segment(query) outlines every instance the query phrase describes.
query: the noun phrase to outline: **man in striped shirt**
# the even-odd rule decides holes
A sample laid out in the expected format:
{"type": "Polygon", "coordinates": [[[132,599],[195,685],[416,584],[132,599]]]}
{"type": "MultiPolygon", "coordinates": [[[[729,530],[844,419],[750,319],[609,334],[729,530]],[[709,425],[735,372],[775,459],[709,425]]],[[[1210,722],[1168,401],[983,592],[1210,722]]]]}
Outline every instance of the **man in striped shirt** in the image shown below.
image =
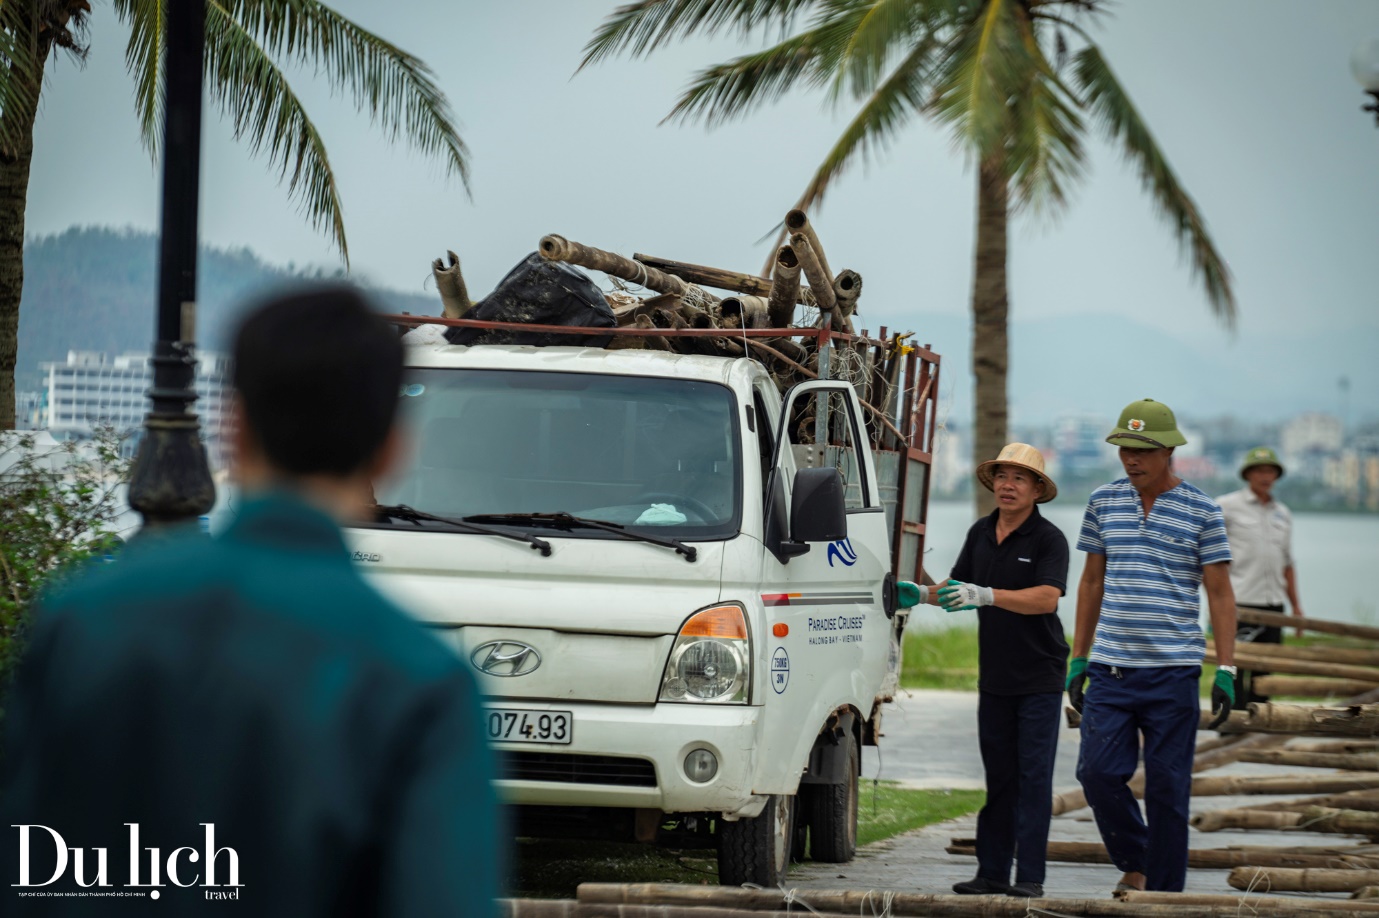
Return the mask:
{"type": "Polygon", "coordinates": [[[1221,510],[1209,496],[1173,474],[1172,449],[1186,443],[1168,406],[1146,399],[1128,405],[1107,442],[1117,446],[1126,477],[1094,490],[1089,501],[1077,547],[1088,554],[1077,597],[1075,633],[1067,686],[1071,702],[1082,714],[1082,741],[1077,773],[1111,859],[1125,873],[1117,887],[1181,892],[1185,884],[1192,761],[1201,712],[1198,685],[1206,643],[1199,622],[1198,586],[1205,586],[1219,665],[1212,694],[1213,727],[1226,719],[1233,701],[1235,605],[1229,574],[1230,551],[1221,510]],[[1139,761],[1141,734],[1144,746],[1145,782],[1143,818],[1128,784],[1139,761]]]}

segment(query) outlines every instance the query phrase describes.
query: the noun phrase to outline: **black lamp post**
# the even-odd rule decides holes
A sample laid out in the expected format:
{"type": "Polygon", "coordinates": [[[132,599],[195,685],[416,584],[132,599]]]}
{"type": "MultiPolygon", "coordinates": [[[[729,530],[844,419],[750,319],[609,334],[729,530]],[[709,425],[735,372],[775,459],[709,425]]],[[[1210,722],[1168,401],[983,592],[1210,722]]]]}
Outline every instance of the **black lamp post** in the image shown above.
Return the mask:
{"type": "Polygon", "coordinates": [[[192,519],[211,510],[216,496],[204,446],[200,440],[198,418],[189,408],[194,400],[195,354],[196,270],[203,59],[205,10],[204,0],[175,0],[167,3],[166,82],[163,153],[164,157],[158,300],[150,410],[145,420],[145,431],[135,459],[129,491],[130,505],[143,515],[146,527],[192,519]]]}
{"type": "Polygon", "coordinates": [[[1372,39],[1359,44],[1352,53],[1350,62],[1353,75],[1364,91],[1370,95],[1373,101],[1361,109],[1376,115],[1376,123],[1379,123],[1379,39],[1372,39]]]}

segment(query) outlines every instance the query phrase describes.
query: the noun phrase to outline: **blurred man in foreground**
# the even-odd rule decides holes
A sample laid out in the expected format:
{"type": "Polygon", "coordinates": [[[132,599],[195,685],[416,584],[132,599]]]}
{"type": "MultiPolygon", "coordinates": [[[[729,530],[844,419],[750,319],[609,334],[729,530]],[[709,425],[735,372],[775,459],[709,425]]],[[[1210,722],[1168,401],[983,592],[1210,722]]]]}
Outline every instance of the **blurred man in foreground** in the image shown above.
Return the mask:
{"type": "Polygon", "coordinates": [[[481,732],[475,685],[461,661],[365,584],[352,567],[339,525],[365,514],[371,479],[387,471],[399,449],[394,421],[403,361],[396,334],[348,288],[330,288],[278,298],[248,316],[235,341],[236,460],[244,501],[235,523],[213,541],[190,530],[143,534],[116,563],[93,571],[47,602],[5,710],[5,760],[0,764],[1,912],[204,914],[235,898],[255,916],[483,915],[492,913],[502,864],[496,839],[492,763],[481,732]]]}

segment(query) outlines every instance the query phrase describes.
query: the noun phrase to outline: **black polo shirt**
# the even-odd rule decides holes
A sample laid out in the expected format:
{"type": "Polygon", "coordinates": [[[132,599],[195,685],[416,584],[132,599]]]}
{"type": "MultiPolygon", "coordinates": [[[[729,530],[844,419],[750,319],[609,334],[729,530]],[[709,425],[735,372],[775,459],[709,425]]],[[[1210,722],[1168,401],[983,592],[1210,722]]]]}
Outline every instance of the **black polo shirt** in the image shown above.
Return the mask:
{"type": "MultiPolygon", "coordinates": [[[[1015,695],[1063,691],[1068,652],[1063,627],[1056,612],[1037,615],[1019,614],[993,605],[979,608],[979,690],[1001,695],[1015,695]]],[[[972,525],[952,571],[951,578],[995,589],[1016,590],[1045,585],[1055,586],[1065,596],[1070,551],[1064,534],[1053,524],[1041,516],[1036,505],[1029,518],[998,546],[996,536],[997,510],[972,525]]]]}

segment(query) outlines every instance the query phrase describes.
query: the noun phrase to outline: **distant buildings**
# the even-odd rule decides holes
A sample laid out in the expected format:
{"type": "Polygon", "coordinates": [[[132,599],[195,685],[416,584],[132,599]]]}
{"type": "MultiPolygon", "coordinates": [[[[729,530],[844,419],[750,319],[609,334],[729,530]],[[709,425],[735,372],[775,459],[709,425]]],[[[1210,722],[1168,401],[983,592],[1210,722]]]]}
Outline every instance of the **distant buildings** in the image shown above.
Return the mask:
{"type": "MultiPolygon", "coordinates": [[[[151,383],[151,367],[148,354],[126,354],[111,358],[101,352],[69,351],[65,362],[46,362],[39,365],[46,375],[46,384],[39,396],[37,427],[47,428],[56,440],[83,439],[92,437],[98,425],[108,424],[121,433],[140,430],[149,408],[147,393],[151,383]]],[[[212,353],[198,354],[194,386],[199,398],[191,408],[198,415],[203,436],[212,441],[219,439],[228,409],[228,358],[212,353]]]]}
{"type": "Polygon", "coordinates": [[[1296,417],[1283,424],[1280,433],[1280,458],[1286,463],[1290,473],[1311,481],[1320,481],[1324,477],[1327,460],[1340,452],[1344,444],[1344,431],[1342,421],[1337,417],[1320,413],[1307,413],[1296,417]]]}

